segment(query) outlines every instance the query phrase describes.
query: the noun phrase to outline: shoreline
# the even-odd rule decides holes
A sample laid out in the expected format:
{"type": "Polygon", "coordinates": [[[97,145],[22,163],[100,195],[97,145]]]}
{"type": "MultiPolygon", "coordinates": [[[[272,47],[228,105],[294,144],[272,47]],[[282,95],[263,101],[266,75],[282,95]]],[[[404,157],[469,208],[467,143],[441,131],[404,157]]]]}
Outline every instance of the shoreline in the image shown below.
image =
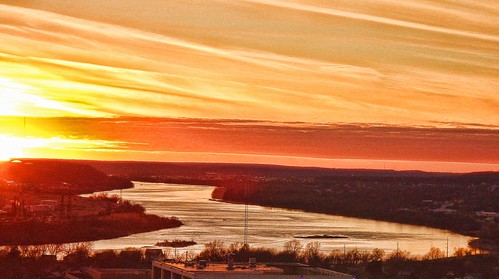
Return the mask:
{"type": "MultiPolygon", "coordinates": [[[[311,213],[323,214],[331,216],[335,216],[360,219],[374,221],[384,222],[403,225],[419,227],[423,227],[445,231],[464,236],[468,237],[471,239],[480,239],[476,236],[473,236],[468,234],[440,227],[431,226],[427,225],[423,225],[406,222],[400,222],[383,219],[376,219],[353,215],[329,213],[318,211],[314,211],[297,208],[291,208],[261,204],[249,202],[248,205],[259,206],[271,208],[275,208],[292,211],[311,213]]],[[[213,201],[224,203],[245,205],[245,202],[219,199],[210,199],[213,201]]],[[[190,185],[188,184],[182,184],[185,185],[190,185]]]]}
{"type": "MultiPolygon", "coordinates": [[[[258,206],[250,206],[249,219],[249,243],[254,247],[263,247],[281,249],[284,242],[291,240],[297,235],[320,235],[324,234],[339,235],[348,235],[350,239],[324,240],[303,239],[299,240],[304,245],[309,242],[318,241],[322,242],[322,247],[327,251],[342,249],[345,245],[350,249],[356,247],[365,251],[369,251],[376,247],[388,251],[393,251],[396,247],[396,242],[400,241],[401,248],[410,250],[414,254],[421,255],[427,252],[433,242],[441,249],[445,249],[445,240],[448,235],[451,249],[455,247],[467,247],[468,237],[452,234],[439,230],[422,227],[407,226],[390,223],[333,216],[274,208],[265,208],[258,206]]],[[[175,184],[151,183],[136,183],[135,188],[123,192],[123,197],[136,202],[162,216],[169,215],[182,216],[182,220],[187,225],[174,229],[148,233],[130,237],[95,243],[95,248],[110,249],[128,247],[141,247],[145,245],[152,245],[159,241],[177,239],[194,240],[199,244],[185,250],[192,251],[201,251],[206,243],[216,240],[223,240],[226,245],[241,242],[243,238],[243,225],[244,205],[239,205],[210,201],[210,196],[214,188],[203,186],[175,184]],[[193,201],[189,200],[192,195],[193,201]]],[[[109,194],[119,194],[119,191],[114,191],[109,194]]]]}
{"type": "Polygon", "coordinates": [[[106,197],[102,194],[102,197],[73,197],[73,206],[78,208],[74,215],[61,217],[17,217],[0,222],[0,245],[4,246],[58,244],[81,242],[89,242],[119,238],[139,233],[143,233],[165,229],[180,227],[184,224],[175,217],[163,217],[147,213],[142,206],[116,197],[106,197]],[[88,215],[77,215],[85,211],[88,215]]]}

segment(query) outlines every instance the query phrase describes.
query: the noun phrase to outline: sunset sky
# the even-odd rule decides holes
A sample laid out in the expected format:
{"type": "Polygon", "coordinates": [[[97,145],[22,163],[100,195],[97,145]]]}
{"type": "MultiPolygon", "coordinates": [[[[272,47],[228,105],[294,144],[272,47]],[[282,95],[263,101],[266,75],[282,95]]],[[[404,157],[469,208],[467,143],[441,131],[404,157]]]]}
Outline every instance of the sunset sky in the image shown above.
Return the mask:
{"type": "Polygon", "coordinates": [[[183,0],[138,0],[0,1],[0,161],[15,157],[71,158],[88,159],[267,163],[274,164],[344,168],[415,169],[459,172],[499,170],[499,2],[495,0],[472,1],[464,0],[412,0],[404,1],[382,0],[183,0]]]}

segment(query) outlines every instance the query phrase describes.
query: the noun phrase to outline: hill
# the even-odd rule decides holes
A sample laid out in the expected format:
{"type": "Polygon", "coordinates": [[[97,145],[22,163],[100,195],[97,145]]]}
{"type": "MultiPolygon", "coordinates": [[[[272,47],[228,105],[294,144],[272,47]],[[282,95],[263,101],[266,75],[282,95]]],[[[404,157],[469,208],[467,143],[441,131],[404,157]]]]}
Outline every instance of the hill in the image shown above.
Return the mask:
{"type": "Polygon", "coordinates": [[[44,192],[56,192],[62,190],[68,191],[75,194],[88,193],[107,190],[133,187],[133,184],[127,179],[115,176],[110,176],[98,170],[91,166],[72,161],[60,160],[24,159],[22,160],[13,160],[9,162],[2,163],[0,166],[0,179],[7,181],[13,181],[24,184],[44,192]]]}

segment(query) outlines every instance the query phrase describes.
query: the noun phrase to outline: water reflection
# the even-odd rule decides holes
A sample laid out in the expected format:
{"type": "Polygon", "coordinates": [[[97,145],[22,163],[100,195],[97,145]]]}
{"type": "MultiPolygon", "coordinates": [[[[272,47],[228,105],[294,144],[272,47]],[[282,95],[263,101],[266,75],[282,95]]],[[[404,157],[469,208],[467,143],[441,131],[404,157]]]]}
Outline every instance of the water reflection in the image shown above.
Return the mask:
{"type": "MultiPolygon", "coordinates": [[[[304,244],[314,241],[321,242],[322,251],[326,253],[334,249],[352,249],[369,250],[380,248],[389,251],[396,249],[398,244],[400,249],[407,250],[414,254],[424,254],[433,246],[446,251],[448,238],[449,253],[452,254],[454,247],[466,247],[469,237],[455,234],[442,230],[424,227],[329,215],[257,206],[249,206],[249,245],[256,247],[270,247],[282,249],[285,242],[296,236],[313,235],[343,235],[349,238],[327,239],[298,239],[304,244]]],[[[178,239],[193,240],[199,244],[185,249],[198,252],[204,248],[204,244],[216,239],[222,240],[227,244],[243,241],[244,205],[219,202],[210,199],[214,187],[204,186],[135,182],[135,188],[122,191],[123,198],[142,204],[146,208],[147,212],[164,216],[176,216],[185,223],[182,227],[132,235],[114,239],[98,241],[94,243],[94,249],[122,249],[126,247],[140,247],[152,245],[160,241],[178,239]]],[[[120,190],[107,192],[113,194],[120,194],[120,190]]]]}

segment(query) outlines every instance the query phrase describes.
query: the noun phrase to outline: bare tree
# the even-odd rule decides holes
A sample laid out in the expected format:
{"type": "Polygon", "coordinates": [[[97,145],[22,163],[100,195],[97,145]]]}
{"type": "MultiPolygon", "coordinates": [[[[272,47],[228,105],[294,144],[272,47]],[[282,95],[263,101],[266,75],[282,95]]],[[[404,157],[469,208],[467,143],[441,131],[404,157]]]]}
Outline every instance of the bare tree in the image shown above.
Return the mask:
{"type": "Polygon", "coordinates": [[[42,256],[44,252],[43,247],[44,246],[38,245],[20,245],[19,248],[21,257],[32,258],[38,258],[42,256]]]}
{"type": "Polygon", "coordinates": [[[436,247],[431,247],[428,252],[424,255],[422,259],[425,260],[432,260],[442,258],[446,257],[445,256],[445,254],[440,248],[436,247]]]}
{"type": "Polygon", "coordinates": [[[206,244],[205,245],[205,249],[200,253],[200,257],[205,259],[209,259],[215,261],[220,261],[225,259],[225,257],[226,251],[224,242],[220,240],[215,240],[206,244]]]}
{"type": "Polygon", "coordinates": [[[284,243],[284,248],[287,253],[294,255],[298,255],[303,248],[303,246],[300,241],[294,239],[284,243]]]}
{"type": "Polygon", "coordinates": [[[43,247],[44,253],[50,255],[57,255],[65,250],[65,245],[67,244],[44,244],[43,247]]]}
{"type": "Polygon", "coordinates": [[[75,254],[88,257],[91,254],[92,250],[92,244],[89,242],[80,242],[78,243],[71,243],[64,246],[64,250],[62,251],[66,256],[68,255],[75,254]]]}
{"type": "Polygon", "coordinates": [[[387,255],[387,261],[397,262],[404,261],[408,261],[413,259],[413,257],[411,257],[411,253],[409,251],[403,250],[398,250],[398,249],[387,255]]]}
{"type": "Polygon", "coordinates": [[[320,249],[321,245],[320,242],[316,241],[315,242],[311,242],[306,245],[303,255],[307,263],[312,266],[318,266],[322,258],[321,255],[320,249]]]}
{"type": "Polygon", "coordinates": [[[375,248],[370,254],[369,261],[382,261],[385,256],[385,251],[381,249],[377,248],[375,248]]]}

